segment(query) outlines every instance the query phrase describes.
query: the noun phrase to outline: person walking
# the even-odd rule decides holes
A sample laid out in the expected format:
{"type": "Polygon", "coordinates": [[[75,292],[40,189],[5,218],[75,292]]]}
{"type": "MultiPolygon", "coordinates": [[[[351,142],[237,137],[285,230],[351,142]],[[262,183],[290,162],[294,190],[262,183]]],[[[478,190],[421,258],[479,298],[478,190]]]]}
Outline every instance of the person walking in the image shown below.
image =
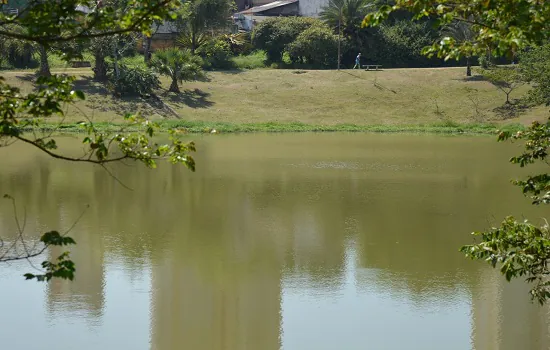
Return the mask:
{"type": "Polygon", "coordinates": [[[355,64],[353,68],[354,70],[357,67],[359,70],[361,67],[360,61],[361,55],[361,53],[358,53],[357,58],[356,56],[355,64]]]}

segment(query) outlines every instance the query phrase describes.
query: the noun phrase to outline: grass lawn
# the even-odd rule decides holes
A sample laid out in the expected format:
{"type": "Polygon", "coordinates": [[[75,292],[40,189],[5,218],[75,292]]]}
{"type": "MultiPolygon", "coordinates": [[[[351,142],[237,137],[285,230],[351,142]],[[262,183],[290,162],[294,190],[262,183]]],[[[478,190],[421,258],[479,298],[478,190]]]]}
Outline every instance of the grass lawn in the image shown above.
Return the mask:
{"type": "MultiPolygon", "coordinates": [[[[66,69],[58,71],[78,76],[77,87],[86,93],[87,99],[74,106],[68,106],[65,122],[77,122],[86,116],[97,122],[119,123],[125,113],[138,111],[152,118],[174,124],[180,123],[201,126],[230,124],[234,126],[259,124],[312,125],[329,130],[336,125],[356,126],[364,129],[375,126],[382,127],[416,126],[440,124],[525,123],[546,118],[548,113],[545,108],[531,109],[514,118],[506,119],[497,115],[493,110],[503,104],[505,97],[498,89],[478,76],[466,79],[464,68],[441,68],[437,69],[393,69],[381,71],[348,70],[336,71],[309,71],[262,69],[208,73],[209,82],[187,82],[181,85],[182,91],[179,95],[162,90],[157,93],[170,108],[137,98],[116,99],[103,86],[92,81],[92,71],[88,69],[66,69]]],[[[32,72],[5,71],[0,73],[9,83],[27,91],[32,90],[32,72]]],[[[513,98],[519,98],[529,87],[523,87],[511,94],[513,98]]],[[[168,89],[169,81],[162,77],[163,87],[168,89]]]]}

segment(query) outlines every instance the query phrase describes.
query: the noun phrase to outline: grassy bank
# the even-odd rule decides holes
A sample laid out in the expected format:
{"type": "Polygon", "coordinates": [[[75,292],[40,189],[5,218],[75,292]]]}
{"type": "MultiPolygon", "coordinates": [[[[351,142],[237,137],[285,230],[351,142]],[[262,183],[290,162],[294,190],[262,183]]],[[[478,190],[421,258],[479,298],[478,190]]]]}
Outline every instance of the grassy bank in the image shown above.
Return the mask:
{"type": "MultiPolygon", "coordinates": [[[[394,133],[401,132],[410,133],[471,134],[493,134],[500,130],[506,130],[515,131],[523,128],[522,124],[478,124],[474,123],[464,124],[442,123],[411,125],[360,125],[352,124],[318,125],[299,123],[279,123],[275,122],[263,123],[242,123],[238,124],[223,122],[183,121],[158,121],[162,131],[171,128],[177,128],[184,132],[191,133],[239,133],[262,132],[367,132],[394,133]]],[[[84,131],[77,123],[65,123],[61,126],[52,123],[40,125],[39,130],[46,132],[54,131],[76,133],[84,131]]],[[[120,130],[125,124],[104,122],[94,124],[98,130],[109,132],[120,130]]]]}
{"type": "MultiPolygon", "coordinates": [[[[137,98],[114,98],[103,85],[93,81],[91,69],[68,69],[57,71],[77,76],[76,88],[86,92],[87,99],[67,108],[63,122],[67,131],[75,131],[75,122],[88,118],[104,128],[115,128],[122,123],[122,116],[128,112],[138,112],[166,126],[180,126],[191,132],[207,132],[213,129],[221,132],[349,131],[407,132],[488,133],[509,124],[524,124],[547,117],[547,110],[543,108],[531,109],[514,118],[502,118],[494,109],[504,104],[505,97],[498,89],[479,77],[466,78],[462,68],[444,68],[440,69],[393,69],[376,72],[359,70],[325,71],[306,71],[263,69],[208,73],[208,81],[183,83],[181,94],[168,93],[169,80],[162,78],[163,88],[156,92],[162,102],[137,98]]],[[[27,92],[33,89],[33,75],[28,72],[7,71],[0,73],[9,83],[27,92]]],[[[511,96],[517,98],[527,91],[528,87],[523,87],[511,96]]]]}

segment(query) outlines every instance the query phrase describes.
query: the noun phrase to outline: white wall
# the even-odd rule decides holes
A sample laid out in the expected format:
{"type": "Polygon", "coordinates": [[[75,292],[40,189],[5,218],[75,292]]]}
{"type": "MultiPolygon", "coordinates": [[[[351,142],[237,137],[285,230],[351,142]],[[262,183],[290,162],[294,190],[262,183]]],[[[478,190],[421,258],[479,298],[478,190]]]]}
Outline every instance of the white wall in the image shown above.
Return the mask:
{"type": "Polygon", "coordinates": [[[299,11],[301,16],[314,17],[318,17],[320,12],[322,11],[322,7],[327,6],[329,2],[329,0],[299,0],[299,11]]]}

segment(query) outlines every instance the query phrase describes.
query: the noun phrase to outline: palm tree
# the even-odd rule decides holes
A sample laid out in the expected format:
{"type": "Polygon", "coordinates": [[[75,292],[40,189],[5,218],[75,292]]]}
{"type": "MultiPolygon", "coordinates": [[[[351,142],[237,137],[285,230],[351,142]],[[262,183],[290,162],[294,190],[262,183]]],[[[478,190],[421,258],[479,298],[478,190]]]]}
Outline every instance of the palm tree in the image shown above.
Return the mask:
{"type": "Polygon", "coordinates": [[[328,25],[344,35],[346,37],[352,40],[360,47],[361,41],[360,35],[361,29],[361,23],[365,16],[376,8],[375,0],[330,0],[328,5],[324,7],[320,15],[321,19],[328,25]]]}
{"type": "Polygon", "coordinates": [[[232,11],[234,4],[233,0],[188,0],[186,8],[182,9],[176,22],[176,24],[181,34],[177,43],[183,47],[190,49],[192,53],[208,40],[214,30],[226,27],[232,11]]]}
{"type": "Polygon", "coordinates": [[[178,93],[180,92],[178,82],[197,80],[205,76],[201,66],[202,62],[201,58],[193,55],[189,49],[168,48],[155,52],[155,53],[151,62],[152,66],[157,69],[159,73],[170,77],[172,80],[169,91],[178,93]]]}
{"type": "MultiPolygon", "coordinates": [[[[441,33],[443,37],[448,37],[452,38],[459,44],[473,42],[475,35],[474,31],[471,24],[463,21],[454,21],[442,29],[441,33]]],[[[472,76],[471,63],[471,55],[466,56],[467,63],[467,67],[466,76],[472,76]]]]}

